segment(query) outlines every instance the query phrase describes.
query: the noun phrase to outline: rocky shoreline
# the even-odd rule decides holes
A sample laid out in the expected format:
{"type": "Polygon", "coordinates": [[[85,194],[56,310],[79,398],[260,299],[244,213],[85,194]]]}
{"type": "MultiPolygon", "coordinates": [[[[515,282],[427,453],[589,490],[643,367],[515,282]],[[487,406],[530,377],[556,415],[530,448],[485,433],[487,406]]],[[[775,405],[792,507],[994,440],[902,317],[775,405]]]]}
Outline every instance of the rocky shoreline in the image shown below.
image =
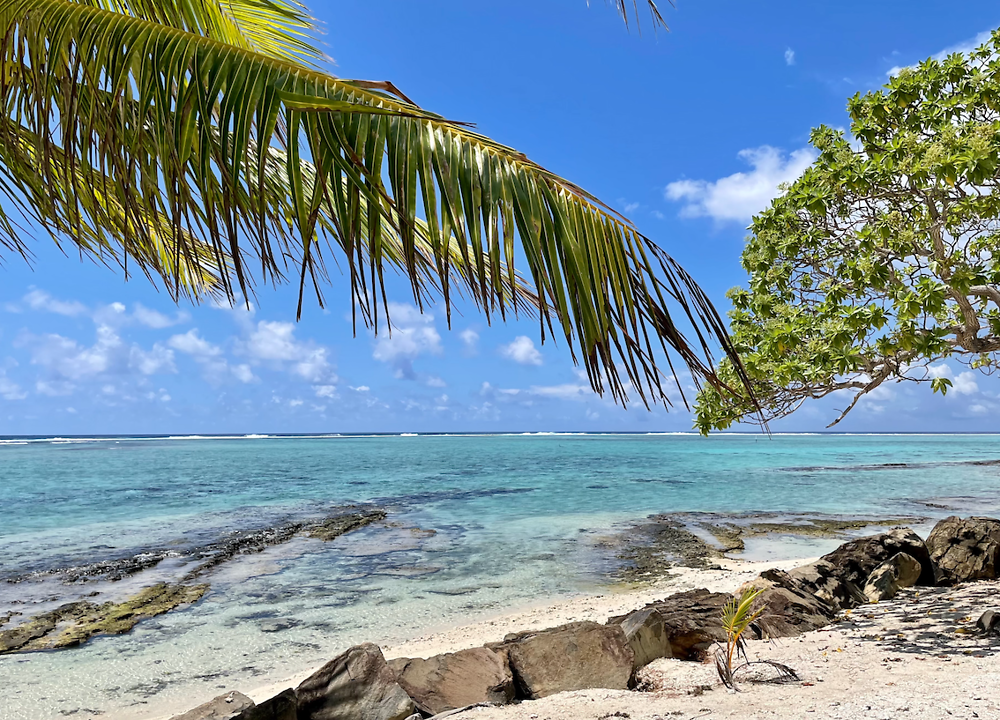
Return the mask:
{"type": "Polygon", "coordinates": [[[7,584],[16,585],[44,579],[56,580],[65,586],[76,586],[75,590],[86,598],[60,604],[56,607],[25,616],[28,602],[10,603],[12,609],[0,614],[0,654],[68,648],[77,646],[96,636],[121,634],[131,630],[141,621],[196,602],[209,590],[210,582],[199,582],[215,568],[239,556],[253,555],[301,536],[329,542],[349,532],[386,520],[385,510],[351,506],[317,519],[296,521],[251,531],[235,532],[217,540],[191,548],[182,554],[175,549],[153,548],[125,557],[5,578],[7,584]],[[182,569],[194,565],[169,582],[157,582],[123,598],[96,603],[91,598],[108,594],[115,584],[151,570],[168,558],[183,560],[182,569]],[[98,582],[103,589],[81,592],[79,586],[87,588],[98,582]]]}
{"type": "MultiPolygon", "coordinates": [[[[696,589],[666,597],[600,623],[587,620],[507,634],[501,641],[425,658],[402,657],[386,661],[381,649],[367,642],[349,649],[298,684],[256,704],[245,696],[230,692],[173,720],[340,720],[414,720],[431,717],[479,718],[492,717],[535,717],[517,710],[518,705],[598,689],[613,693],[623,707],[657,685],[648,668],[667,661],[698,667],[716,644],[725,640],[720,611],[732,594],[696,589]]],[[[872,623],[883,603],[895,603],[897,624],[912,624],[912,632],[899,632],[887,643],[898,653],[920,641],[932,648],[954,641],[976,640],[968,657],[993,657],[1000,648],[1000,606],[987,607],[1000,601],[996,581],[1000,575],[1000,519],[948,517],[938,523],[925,541],[906,527],[852,540],[816,561],[786,570],[768,568],[746,584],[761,591],[760,601],[766,613],[754,627],[759,638],[806,638],[847,624],[883,643],[888,622],[872,623]],[[960,607],[955,595],[981,604],[960,607]],[[935,612],[952,622],[943,629],[935,612]]],[[[795,680],[803,688],[815,685],[812,680],[795,680]]],[[[590,713],[552,717],[596,717],[590,713]]],[[[603,717],[631,717],[625,711],[603,717]]]]}

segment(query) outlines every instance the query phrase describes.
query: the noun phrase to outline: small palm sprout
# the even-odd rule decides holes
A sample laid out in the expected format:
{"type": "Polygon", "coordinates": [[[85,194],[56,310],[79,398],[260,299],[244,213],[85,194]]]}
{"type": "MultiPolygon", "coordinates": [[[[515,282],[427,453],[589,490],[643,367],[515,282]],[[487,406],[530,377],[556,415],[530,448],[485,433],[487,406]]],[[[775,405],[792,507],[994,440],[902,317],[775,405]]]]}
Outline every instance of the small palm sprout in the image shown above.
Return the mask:
{"type": "Polygon", "coordinates": [[[776,680],[799,680],[796,672],[791,668],[778,662],[766,660],[750,661],[746,653],[745,632],[753,626],[760,636],[764,636],[766,628],[763,622],[765,606],[757,606],[756,600],[765,591],[751,586],[743,589],[740,595],[732,597],[722,609],[722,622],[727,638],[725,647],[717,650],[715,657],[716,669],[724,685],[731,691],[737,691],[735,676],[737,672],[753,665],[767,665],[779,671],[776,680]],[[734,661],[738,663],[734,668],[734,661]]]}

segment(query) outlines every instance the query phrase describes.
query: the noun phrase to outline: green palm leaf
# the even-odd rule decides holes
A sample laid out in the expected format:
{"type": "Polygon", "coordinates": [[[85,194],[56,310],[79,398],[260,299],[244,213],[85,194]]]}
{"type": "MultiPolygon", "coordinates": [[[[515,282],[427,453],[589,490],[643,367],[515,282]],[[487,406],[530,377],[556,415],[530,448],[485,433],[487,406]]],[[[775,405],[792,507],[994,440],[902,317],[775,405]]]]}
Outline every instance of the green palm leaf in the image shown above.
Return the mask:
{"type": "MultiPolygon", "coordinates": [[[[353,297],[369,322],[377,326],[386,266],[397,265],[410,277],[415,301],[421,306],[440,294],[450,314],[453,281],[490,317],[528,309],[514,265],[520,254],[527,266],[543,337],[557,322],[574,356],[582,359],[594,388],[624,402],[630,389],[646,402],[667,401],[657,356],[674,349],[696,377],[715,383],[708,345],[714,337],[737,363],[720,318],[698,286],[669,256],[594,197],[509,148],[415,106],[388,84],[339,79],[247,47],[187,31],[204,27],[157,22],[66,0],[0,0],[2,47],[0,142],[32,140],[31,152],[5,153],[0,171],[10,194],[38,195],[48,187],[65,187],[47,202],[22,204],[28,217],[78,242],[87,236],[115,239],[143,269],[177,285],[175,269],[132,255],[128,243],[150,244],[151,227],[175,257],[209,260],[226,296],[247,295],[256,282],[281,282],[293,271],[302,293],[311,285],[321,300],[325,248],[335,247],[347,261],[353,297]],[[668,312],[668,301],[678,304],[699,339],[691,346],[668,312]],[[80,191],[78,166],[102,182],[99,199],[80,191]],[[62,153],[65,172],[61,178],[47,159],[62,153]]],[[[7,247],[22,247],[10,218],[2,216],[0,226],[7,247]]]]}

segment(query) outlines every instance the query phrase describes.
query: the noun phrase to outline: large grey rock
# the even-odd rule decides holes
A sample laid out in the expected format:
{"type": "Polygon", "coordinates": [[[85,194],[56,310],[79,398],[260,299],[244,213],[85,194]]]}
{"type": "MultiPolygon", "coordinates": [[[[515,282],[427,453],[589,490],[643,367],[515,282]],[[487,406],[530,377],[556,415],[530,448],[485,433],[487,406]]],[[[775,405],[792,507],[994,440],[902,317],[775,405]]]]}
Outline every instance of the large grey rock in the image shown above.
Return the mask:
{"type": "Polygon", "coordinates": [[[235,717],[234,720],[297,720],[297,702],[295,689],[287,689],[271,698],[245,710],[235,717]]]}
{"type": "Polygon", "coordinates": [[[888,532],[856,539],[842,545],[821,559],[834,566],[833,575],[840,579],[846,586],[848,596],[858,598],[863,597],[863,590],[871,574],[878,566],[898,553],[907,553],[921,564],[921,573],[917,585],[936,585],[933,568],[927,546],[921,538],[908,528],[897,528],[888,532]]]}
{"type": "Polygon", "coordinates": [[[928,538],[927,545],[933,562],[938,583],[945,585],[982,579],[996,579],[1000,570],[1000,520],[983,517],[962,518],[952,516],[938,522],[928,538]]]}
{"type": "Polygon", "coordinates": [[[1000,613],[990,610],[988,610],[981,615],[976,624],[977,630],[985,634],[989,634],[996,635],[1000,634],[1000,613]]]}
{"type": "Polygon", "coordinates": [[[754,626],[758,636],[772,638],[794,636],[823,627],[831,623],[836,613],[833,606],[807,589],[802,583],[787,572],[772,569],[764,572],[755,580],[745,584],[739,592],[749,587],[763,591],[758,597],[755,608],[762,608],[763,612],[754,626]]]}
{"type": "Polygon", "coordinates": [[[514,677],[519,698],[536,699],[564,691],[594,688],[627,689],[633,670],[633,652],[620,625],[602,625],[592,622],[575,622],[566,625],[535,632],[525,632],[507,635],[502,643],[489,644],[490,648],[507,654],[514,677]]]}
{"type": "Polygon", "coordinates": [[[789,577],[804,590],[826,603],[835,611],[852,608],[864,603],[866,599],[861,589],[852,583],[846,582],[839,576],[837,567],[830,562],[821,559],[813,563],[788,571],[789,577]]]}
{"type": "Polygon", "coordinates": [[[868,601],[877,602],[893,598],[901,588],[914,586],[920,578],[922,571],[922,566],[916,559],[906,553],[898,553],[875,569],[869,577],[864,589],[864,593],[868,601]]]}
{"type": "Polygon", "coordinates": [[[254,703],[248,696],[235,691],[218,696],[180,715],[175,716],[169,720],[235,720],[243,711],[254,707],[254,703]]]}
{"type": "Polygon", "coordinates": [[[413,714],[417,707],[396,681],[396,675],[385,661],[380,649],[369,642],[351,648],[325,665],[299,685],[296,691],[298,702],[298,720],[403,720],[413,714]]]}
{"type": "Polygon", "coordinates": [[[655,608],[647,607],[628,614],[617,622],[622,628],[634,656],[632,667],[636,670],[659,658],[672,658],[673,654],[662,616],[655,608]]]}
{"type": "MultiPolygon", "coordinates": [[[[647,605],[635,613],[651,609],[656,611],[663,623],[663,631],[670,649],[670,656],[684,660],[702,659],[714,642],[724,642],[726,638],[721,621],[722,608],[731,596],[723,593],[711,593],[705,588],[676,594],[647,605]]],[[[611,618],[608,624],[619,624],[635,612],[630,614],[611,618]]]]}
{"type": "Polygon", "coordinates": [[[506,704],[512,701],[515,695],[514,680],[506,655],[482,647],[421,659],[401,658],[390,660],[388,664],[396,673],[397,681],[421,711],[433,715],[449,710],[484,702],[506,704]]]}

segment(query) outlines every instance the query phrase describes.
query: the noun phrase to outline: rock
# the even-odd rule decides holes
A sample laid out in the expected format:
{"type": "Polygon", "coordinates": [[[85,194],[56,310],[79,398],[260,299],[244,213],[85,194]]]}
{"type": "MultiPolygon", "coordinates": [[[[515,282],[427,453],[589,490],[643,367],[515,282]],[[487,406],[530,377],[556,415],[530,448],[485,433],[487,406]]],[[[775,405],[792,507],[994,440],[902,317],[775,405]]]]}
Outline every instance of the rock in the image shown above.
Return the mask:
{"type": "MultiPolygon", "coordinates": [[[[652,609],[656,610],[663,622],[664,632],[670,647],[672,657],[684,660],[698,660],[703,658],[707,650],[716,642],[724,642],[726,638],[721,622],[721,610],[731,596],[723,593],[712,593],[705,589],[698,589],[676,594],[659,601],[651,603],[640,610],[652,609]]],[[[609,623],[619,624],[629,616],[627,615],[610,618],[609,623]]]]}
{"type": "Polygon", "coordinates": [[[432,715],[473,704],[486,702],[498,704],[509,704],[515,697],[514,681],[507,656],[482,647],[421,659],[400,658],[388,661],[389,666],[396,672],[397,682],[407,693],[421,711],[432,715]]]}
{"type": "Polygon", "coordinates": [[[831,623],[836,613],[833,606],[807,589],[803,584],[789,573],[772,569],[761,573],[759,578],[744,585],[737,593],[742,593],[745,588],[752,587],[763,591],[757,600],[757,607],[763,607],[764,611],[754,626],[759,637],[775,638],[780,637],[790,637],[821,628],[831,623]]]}
{"type": "Polygon", "coordinates": [[[235,717],[234,720],[297,720],[297,703],[295,690],[290,688],[255,706],[248,708],[235,717]]]}
{"type": "Polygon", "coordinates": [[[941,521],[935,526],[927,540],[927,546],[934,565],[938,583],[944,585],[983,579],[996,579],[1000,570],[1000,520],[982,517],[971,517],[963,520],[955,515],[941,521]]]}
{"type": "Polygon", "coordinates": [[[633,670],[633,654],[620,625],[602,625],[592,622],[576,622],[553,628],[507,635],[503,642],[487,645],[490,649],[507,654],[516,685],[518,697],[525,699],[536,699],[560,692],[593,688],[627,689],[633,670]]]}
{"type": "Polygon", "coordinates": [[[985,634],[1000,635],[1000,613],[991,610],[983,613],[976,623],[977,630],[985,634]]]}
{"type": "Polygon", "coordinates": [[[396,681],[395,674],[385,661],[380,649],[370,642],[351,648],[322,667],[297,687],[298,720],[403,720],[417,711],[414,703],[396,681]]]}
{"type": "Polygon", "coordinates": [[[893,598],[901,588],[910,587],[916,584],[922,572],[921,564],[914,558],[906,553],[898,553],[875,569],[869,577],[864,589],[865,596],[871,602],[877,602],[893,598]]]}
{"type": "Polygon", "coordinates": [[[847,583],[839,577],[837,567],[830,562],[822,560],[796,568],[788,572],[789,576],[806,591],[828,604],[835,611],[852,608],[864,603],[866,599],[861,589],[851,583],[847,583]]]}
{"type": "Polygon", "coordinates": [[[637,670],[658,658],[672,658],[673,654],[662,616],[655,608],[647,607],[628,614],[622,619],[618,623],[622,628],[634,655],[633,669],[637,670]]]}
{"type": "Polygon", "coordinates": [[[863,590],[871,574],[878,566],[898,553],[907,553],[921,564],[921,573],[916,585],[936,585],[933,568],[927,546],[913,531],[907,528],[898,528],[889,532],[861,538],[845,543],[829,554],[823,556],[822,560],[834,566],[833,574],[846,585],[846,598],[864,598],[863,590]]]}
{"type": "Polygon", "coordinates": [[[241,716],[243,712],[254,707],[254,702],[244,694],[237,692],[231,692],[219,696],[180,715],[174,716],[169,720],[234,720],[241,716]]]}

